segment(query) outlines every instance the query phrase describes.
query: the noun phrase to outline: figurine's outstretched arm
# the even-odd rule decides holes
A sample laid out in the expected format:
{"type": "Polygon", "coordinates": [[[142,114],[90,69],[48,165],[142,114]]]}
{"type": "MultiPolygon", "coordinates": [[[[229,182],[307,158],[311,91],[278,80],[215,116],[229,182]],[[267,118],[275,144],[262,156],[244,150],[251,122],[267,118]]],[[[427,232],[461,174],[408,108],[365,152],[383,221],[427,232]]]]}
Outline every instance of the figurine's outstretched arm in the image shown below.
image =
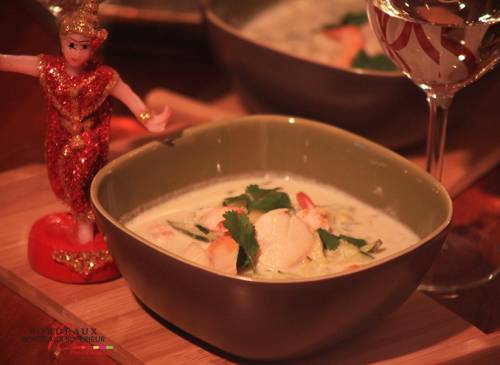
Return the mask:
{"type": "Polygon", "coordinates": [[[0,54],[0,71],[14,72],[28,75],[38,77],[39,73],[38,64],[39,66],[39,58],[36,56],[22,56],[6,55],[0,54]]]}
{"type": "Polygon", "coordinates": [[[160,114],[152,115],[144,103],[139,97],[126,83],[119,79],[116,85],[111,92],[111,95],[124,103],[136,117],[140,121],[141,121],[150,132],[161,132],[164,128],[171,114],[171,110],[167,105],[160,114]]]}

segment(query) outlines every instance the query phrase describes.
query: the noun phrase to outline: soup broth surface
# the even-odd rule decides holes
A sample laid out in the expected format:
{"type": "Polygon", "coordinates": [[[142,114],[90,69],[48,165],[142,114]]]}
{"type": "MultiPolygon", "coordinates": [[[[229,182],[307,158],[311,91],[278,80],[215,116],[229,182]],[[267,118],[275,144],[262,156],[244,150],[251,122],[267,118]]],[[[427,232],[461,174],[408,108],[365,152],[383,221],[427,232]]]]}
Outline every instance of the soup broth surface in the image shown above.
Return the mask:
{"type": "Polygon", "coordinates": [[[123,221],[127,228],[164,250],[206,267],[229,273],[261,278],[299,278],[324,275],[353,269],[388,256],[415,244],[420,239],[411,229],[382,211],[370,206],[334,187],[296,176],[278,176],[270,174],[266,175],[237,177],[222,181],[216,181],[165,197],[163,201],[123,221]],[[236,268],[236,257],[241,254],[240,250],[235,250],[227,241],[231,241],[229,232],[224,227],[224,215],[229,209],[246,216],[255,228],[255,237],[260,249],[252,262],[244,268],[236,268]],[[266,212],[254,211],[249,212],[240,206],[223,206],[223,201],[229,197],[239,196],[251,185],[264,189],[274,189],[289,195],[291,206],[266,212]],[[302,192],[314,203],[314,208],[304,208],[304,198],[299,202],[302,192]],[[323,241],[325,234],[329,240],[327,249],[323,241]],[[360,239],[367,243],[360,247],[360,239]],[[376,249],[368,251],[377,242],[376,249]],[[323,231],[323,238],[319,235],[319,230],[323,231]]]}

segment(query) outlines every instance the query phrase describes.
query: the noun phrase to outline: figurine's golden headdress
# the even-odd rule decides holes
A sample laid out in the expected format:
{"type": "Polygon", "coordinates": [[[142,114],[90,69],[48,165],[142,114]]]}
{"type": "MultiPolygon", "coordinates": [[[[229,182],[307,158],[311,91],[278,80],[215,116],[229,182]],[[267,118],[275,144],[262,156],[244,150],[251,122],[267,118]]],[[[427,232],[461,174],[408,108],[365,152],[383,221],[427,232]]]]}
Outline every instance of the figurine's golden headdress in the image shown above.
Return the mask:
{"type": "Polygon", "coordinates": [[[91,38],[93,42],[93,47],[96,48],[106,39],[108,34],[106,30],[100,27],[98,16],[99,0],[83,0],[76,9],[62,16],[62,19],[60,25],[60,35],[79,34],[91,38]]]}

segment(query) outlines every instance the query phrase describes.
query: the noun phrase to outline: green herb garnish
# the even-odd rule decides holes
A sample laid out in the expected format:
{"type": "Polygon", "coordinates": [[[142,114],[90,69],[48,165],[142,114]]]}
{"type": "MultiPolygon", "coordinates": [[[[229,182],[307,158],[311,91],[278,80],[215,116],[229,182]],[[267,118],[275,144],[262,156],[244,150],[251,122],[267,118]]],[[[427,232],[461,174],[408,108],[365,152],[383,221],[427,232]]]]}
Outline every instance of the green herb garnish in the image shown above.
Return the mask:
{"type": "Polygon", "coordinates": [[[352,25],[359,26],[364,24],[368,22],[367,12],[352,13],[348,12],[342,18],[340,22],[341,25],[352,25]]]}
{"type": "Polygon", "coordinates": [[[339,245],[341,240],[351,244],[355,246],[360,249],[368,243],[365,240],[344,235],[335,235],[321,228],[317,230],[317,231],[323,244],[324,249],[333,250],[337,249],[339,245]]]}
{"type": "Polygon", "coordinates": [[[372,258],[375,257],[371,254],[378,252],[383,243],[383,241],[379,239],[374,242],[370,244],[367,244],[360,248],[360,252],[372,258]]]}
{"type": "Polygon", "coordinates": [[[184,234],[203,242],[209,242],[214,239],[210,235],[210,231],[204,227],[203,228],[207,231],[205,232],[200,229],[201,226],[197,225],[193,227],[189,225],[183,223],[168,221],[167,219],[167,223],[172,227],[178,231],[184,234]]]}
{"type": "Polygon", "coordinates": [[[357,53],[351,64],[352,67],[369,69],[383,71],[394,71],[397,69],[393,62],[385,55],[377,55],[372,57],[367,55],[365,51],[361,50],[357,53]]]}
{"type": "Polygon", "coordinates": [[[278,191],[281,188],[267,189],[262,189],[257,185],[249,185],[246,189],[246,193],[251,197],[251,201],[247,207],[248,211],[257,210],[265,212],[276,209],[281,208],[285,208],[290,209],[292,208],[290,199],[287,193],[278,191]]]}
{"type": "Polygon", "coordinates": [[[291,209],[291,203],[288,194],[282,192],[274,191],[266,194],[260,198],[256,200],[249,203],[248,207],[248,211],[256,210],[264,212],[280,208],[284,208],[291,209]]]}
{"type": "Polygon", "coordinates": [[[321,228],[320,227],[317,231],[321,240],[324,249],[328,250],[332,250],[332,251],[337,249],[340,243],[340,237],[336,236],[321,228]]]}
{"type": "Polygon", "coordinates": [[[250,201],[249,197],[245,194],[241,194],[241,195],[226,198],[223,202],[223,206],[234,205],[241,205],[246,207],[249,203],[250,201]]]}
{"type": "Polygon", "coordinates": [[[371,258],[375,258],[372,254],[377,252],[382,244],[382,240],[378,240],[371,244],[367,244],[366,240],[344,235],[335,235],[321,228],[317,230],[322,243],[325,250],[336,250],[339,246],[341,241],[351,244],[357,247],[360,253],[371,258]]]}
{"type": "Polygon", "coordinates": [[[263,189],[259,187],[259,186],[255,184],[252,184],[247,186],[245,191],[247,195],[248,195],[254,200],[260,199],[261,198],[267,194],[278,191],[279,189],[280,188],[267,189],[263,189]]]}
{"type": "Polygon", "coordinates": [[[196,224],[195,227],[200,231],[205,234],[209,234],[210,232],[211,231],[207,228],[199,224],[196,224]]]}
{"type": "Polygon", "coordinates": [[[253,184],[246,187],[245,193],[237,196],[227,198],[223,201],[223,205],[227,206],[227,205],[236,203],[245,206],[248,212],[255,210],[265,212],[280,208],[284,208],[291,209],[292,207],[290,199],[287,193],[278,191],[281,188],[267,189],[262,189],[257,185],[253,184]]]}
{"type": "Polygon", "coordinates": [[[352,237],[344,235],[339,235],[338,238],[356,246],[356,247],[360,248],[366,245],[367,244],[366,240],[352,237]]]}
{"type": "Polygon", "coordinates": [[[229,232],[232,238],[238,243],[239,247],[237,262],[237,269],[241,270],[250,265],[255,272],[256,257],[259,247],[255,235],[255,228],[246,214],[239,214],[234,211],[228,211],[223,216],[225,219],[223,225],[229,232]]]}
{"type": "Polygon", "coordinates": [[[322,30],[327,30],[337,28],[348,25],[360,26],[368,22],[368,18],[366,12],[354,13],[347,12],[342,18],[341,18],[339,22],[333,23],[328,23],[322,26],[322,30]]]}

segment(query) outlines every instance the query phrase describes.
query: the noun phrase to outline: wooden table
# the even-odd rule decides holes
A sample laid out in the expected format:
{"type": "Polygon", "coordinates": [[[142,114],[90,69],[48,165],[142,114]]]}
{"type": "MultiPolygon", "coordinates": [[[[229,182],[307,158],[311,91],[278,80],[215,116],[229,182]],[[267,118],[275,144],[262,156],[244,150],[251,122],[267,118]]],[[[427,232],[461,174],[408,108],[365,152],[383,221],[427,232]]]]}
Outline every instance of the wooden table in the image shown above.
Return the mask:
{"type": "MultiPolygon", "coordinates": [[[[346,344],[343,350],[335,350],[333,354],[338,359],[357,359],[361,362],[428,363],[452,361],[459,364],[496,364],[500,358],[500,279],[496,278],[486,285],[466,292],[456,299],[429,298],[419,293],[413,295],[406,304],[379,327],[362,338],[346,344]],[[357,347],[371,342],[373,346],[360,351],[357,347]],[[382,329],[393,336],[386,339],[381,333],[382,329]]],[[[43,153],[44,113],[32,112],[44,109],[44,102],[35,81],[23,76],[0,74],[0,109],[3,119],[0,125],[0,170],[4,170],[0,178],[0,202],[13,202],[12,196],[5,196],[4,189],[14,177],[33,175],[43,179],[43,153]]],[[[31,330],[49,328],[55,320],[31,303],[37,301],[30,293],[24,293],[32,302],[26,300],[4,285],[0,285],[0,306],[4,313],[0,327],[0,338],[3,344],[0,354],[0,364],[116,364],[114,360],[106,356],[91,356],[64,354],[55,361],[47,349],[47,343],[36,341],[27,344],[23,339],[31,330]]],[[[498,165],[486,176],[470,187],[454,200],[456,234],[477,240],[490,240],[500,244],[500,168],[498,165]]],[[[57,51],[53,41],[54,34],[47,30],[45,23],[15,1],[4,1],[0,6],[0,51],[32,54],[57,51]]],[[[171,71],[153,80],[204,102],[216,99],[228,92],[227,79],[206,59],[182,58],[162,65],[171,71]],[[206,89],[199,85],[212,85],[206,89]]],[[[178,362],[195,362],[222,363],[240,360],[225,356],[213,349],[207,348],[187,336],[181,335],[176,341],[186,356],[177,358],[178,362]],[[190,357],[194,352],[198,357],[190,357]]],[[[138,87],[138,92],[143,95],[153,86],[153,82],[144,82],[147,71],[135,72],[139,61],[133,57],[119,57],[115,55],[107,56],[126,79],[138,87]]],[[[21,224],[29,225],[31,223],[12,220],[18,213],[16,206],[4,207],[2,234],[4,253],[9,241],[21,224]]],[[[114,116],[113,140],[137,134],[141,129],[125,119],[114,116]]],[[[49,195],[44,195],[39,202],[45,209],[59,206],[49,195]]],[[[153,318],[151,323],[165,333],[173,329],[153,318]]],[[[118,281],[114,284],[123,295],[127,295],[125,283],[118,281]]],[[[319,355],[308,360],[321,364],[325,359],[319,355]]],[[[205,111],[213,117],[225,115],[209,110],[205,111]]],[[[182,126],[184,116],[180,112],[178,129],[182,126]]],[[[27,191],[18,191],[20,200],[27,191]]]]}
{"type": "MultiPolygon", "coordinates": [[[[1,363],[27,363],[48,364],[54,363],[45,341],[33,341],[26,343],[23,339],[35,329],[49,329],[55,320],[34,306],[32,302],[65,323],[97,329],[107,337],[107,344],[114,344],[116,353],[110,354],[125,364],[142,363],[129,356],[124,356],[118,345],[142,359],[149,359],[151,363],[174,362],[181,364],[196,363],[219,363],[240,362],[240,360],[206,346],[153,315],[136,302],[123,279],[97,286],[78,286],[55,283],[36,274],[27,266],[22,234],[29,229],[30,224],[25,217],[32,220],[41,214],[62,208],[52,196],[44,175],[44,165],[32,164],[0,174],[0,188],[4,193],[1,198],[5,227],[0,234],[3,245],[0,251],[0,280],[28,299],[27,301],[4,286],[0,286],[0,302],[7,316],[3,318],[0,333],[4,346],[0,354],[1,363]],[[148,343],[153,343],[158,359],[149,352],[148,343]],[[6,204],[18,200],[18,205],[6,204]],[[153,333],[153,339],[144,340],[153,333]]],[[[420,293],[416,293],[399,309],[374,329],[325,353],[315,355],[297,364],[323,363],[327,360],[343,363],[373,363],[418,364],[448,361],[460,364],[495,364],[500,355],[500,317],[498,312],[500,280],[496,279],[488,285],[467,293],[449,304],[459,315],[453,313],[420,293]],[[462,319],[460,315],[467,317],[484,331],[462,319]]],[[[455,200],[457,222],[466,222],[471,217],[487,217],[494,208],[498,216],[498,195],[490,195],[486,188],[500,181],[500,169],[498,168],[455,200]],[[475,205],[469,204],[470,200],[478,201],[475,205]]],[[[64,353],[57,359],[57,364],[114,364],[109,357],[64,353]]],[[[485,230],[480,233],[489,236],[493,232],[498,239],[498,225],[494,231],[485,230]]],[[[487,219],[482,221],[492,228],[487,219]]]]}

